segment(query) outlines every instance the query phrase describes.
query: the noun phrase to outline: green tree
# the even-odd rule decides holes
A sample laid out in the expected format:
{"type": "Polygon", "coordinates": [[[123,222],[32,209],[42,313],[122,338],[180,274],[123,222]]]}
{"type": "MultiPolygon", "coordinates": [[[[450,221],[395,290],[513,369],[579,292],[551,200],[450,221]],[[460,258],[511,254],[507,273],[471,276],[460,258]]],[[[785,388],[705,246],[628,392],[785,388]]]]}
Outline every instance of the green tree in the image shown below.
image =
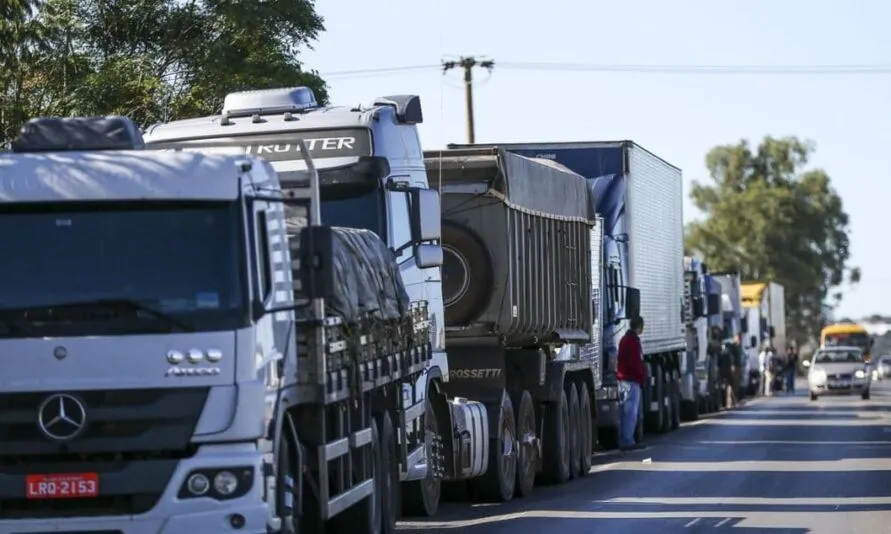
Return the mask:
{"type": "Polygon", "coordinates": [[[695,183],[690,194],[695,206],[706,214],[706,219],[687,225],[686,248],[698,250],[708,259],[710,267],[720,270],[738,269],[745,280],[776,281],[784,286],[787,312],[787,332],[801,343],[816,334],[825,322],[825,310],[838,304],[842,297],[839,286],[846,282],[857,283],[861,277],[859,268],[849,266],[849,220],[841,199],[832,187],[830,177],[821,169],[806,169],[814,144],[793,137],[779,138],[765,137],[754,150],[747,141],[715,147],[705,156],[712,183],[695,183]]]}
{"type": "Polygon", "coordinates": [[[315,13],[313,0],[267,0],[259,3],[236,0],[144,0],[129,2],[110,0],[16,0],[6,6],[9,16],[0,26],[0,57],[5,58],[0,76],[0,143],[9,141],[27,118],[43,115],[69,116],[74,115],[125,114],[144,126],[159,121],[218,113],[228,91],[299,85],[311,86],[321,103],[328,102],[327,86],[315,71],[305,70],[299,60],[299,51],[309,46],[324,29],[323,20],[315,13]]]}

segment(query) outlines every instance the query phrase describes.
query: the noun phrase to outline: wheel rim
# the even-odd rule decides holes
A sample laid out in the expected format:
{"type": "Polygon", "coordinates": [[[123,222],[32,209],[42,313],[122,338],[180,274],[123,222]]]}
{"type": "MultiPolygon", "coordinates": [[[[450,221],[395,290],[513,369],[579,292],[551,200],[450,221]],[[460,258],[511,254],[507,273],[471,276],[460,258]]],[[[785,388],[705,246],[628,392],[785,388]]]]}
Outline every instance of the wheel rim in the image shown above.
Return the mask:
{"type": "Polygon", "coordinates": [[[439,461],[431,459],[431,455],[438,454],[438,450],[434,450],[434,444],[438,436],[438,425],[432,404],[428,400],[425,417],[425,437],[428,455],[428,471],[427,475],[421,483],[422,488],[424,493],[423,498],[427,501],[438,502],[441,491],[441,480],[439,473],[430,468],[431,461],[439,461]]]}
{"type": "Polygon", "coordinates": [[[564,436],[563,447],[563,460],[564,466],[567,470],[571,468],[571,439],[572,433],[571,433],[568,403],[564,403],[561,412],[561,417],[563,420],[564,436]]]}
{"type": "Polygon", "coordinates": [[[501,461],[502,473],[506,474],[511,473],[515,473],[517,456],[516,443],[516,437],[513,430],[510,427],[510,422],[508,417],[504,417],[502,425],[502,457],[501,461]]]}
{"type": "Polygon", "coordinates": [[[469,264],[465,257],[456,249],[450,245],[442,244],[443,256],[442,277],[443,281],[442,286],[443,289],[444,305],[448,307],[458,301],[466,295],[470,289],[471,277],[471,272],[469,264]]]}
{"type": "Polygon", "coordinates": [[[535,455],[535,428],[534,413],[531,409],[521,415],[520,424],[518,429],[519,439],[519,453],[522,459],[519,468],[522,469],[521,475],[524,480],[529,480],[534,479],[536,466],[534,461],[535,455]]]}

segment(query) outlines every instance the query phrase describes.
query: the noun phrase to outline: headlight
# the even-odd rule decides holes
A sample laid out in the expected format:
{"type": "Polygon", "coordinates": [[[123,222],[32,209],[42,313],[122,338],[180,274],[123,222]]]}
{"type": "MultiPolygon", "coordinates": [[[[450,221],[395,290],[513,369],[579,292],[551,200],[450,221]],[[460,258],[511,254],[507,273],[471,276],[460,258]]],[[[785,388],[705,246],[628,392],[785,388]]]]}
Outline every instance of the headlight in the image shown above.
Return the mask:
{"type": "Polygon", "coordinates": [[[811,372],[809,377],[816,381],[826,381],[826,373],[824,370],[815,368],[811,372]]]}
{"type": "Polygon", "coordinates": [[[866,377],[867,375],[865,371],[863,370],[857,370],[854,375],[856,377],[854,378],[862,379],[866,377]]]}

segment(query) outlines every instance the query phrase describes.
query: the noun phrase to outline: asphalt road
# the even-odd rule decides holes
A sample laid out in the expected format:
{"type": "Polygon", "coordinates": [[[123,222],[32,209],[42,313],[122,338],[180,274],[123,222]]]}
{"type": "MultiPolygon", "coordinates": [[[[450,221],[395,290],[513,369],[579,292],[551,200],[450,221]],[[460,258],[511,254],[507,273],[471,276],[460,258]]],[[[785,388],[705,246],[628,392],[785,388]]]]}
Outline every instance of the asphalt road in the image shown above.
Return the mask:
{"type": "Polygon", "coordinates": [[[625,454],[613,452],[599,455],[589,476],[557,487],[537,487],[532,497],[497,505],[444,503],[434,521],[404,521],[398,528],[408,532],[479,534],[573,534],[702,533],[891,534],[891,381],[875,383],[871,401],[845,397],[829,398],[813,402],[799,390],[798,395],[756,399],[735,410],[700,419],[667,436],[650,439],[648,449],[625,454]]]}

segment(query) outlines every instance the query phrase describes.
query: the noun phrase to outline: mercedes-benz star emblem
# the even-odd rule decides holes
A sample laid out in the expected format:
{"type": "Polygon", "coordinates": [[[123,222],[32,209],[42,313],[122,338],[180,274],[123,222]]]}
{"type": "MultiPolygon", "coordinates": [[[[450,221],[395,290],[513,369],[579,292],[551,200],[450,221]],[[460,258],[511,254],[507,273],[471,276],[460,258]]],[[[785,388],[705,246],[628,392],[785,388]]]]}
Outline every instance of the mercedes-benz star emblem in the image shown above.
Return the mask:
{"type": "Polygon", "coordinates": [[[48,438],[58,441],[68,441],[78,436],[84,428],[86,423],[86,408],[80,400],[70,394],[55,394],[44,400],[38,410],[38,425],[40,429],[48,438]]]}

